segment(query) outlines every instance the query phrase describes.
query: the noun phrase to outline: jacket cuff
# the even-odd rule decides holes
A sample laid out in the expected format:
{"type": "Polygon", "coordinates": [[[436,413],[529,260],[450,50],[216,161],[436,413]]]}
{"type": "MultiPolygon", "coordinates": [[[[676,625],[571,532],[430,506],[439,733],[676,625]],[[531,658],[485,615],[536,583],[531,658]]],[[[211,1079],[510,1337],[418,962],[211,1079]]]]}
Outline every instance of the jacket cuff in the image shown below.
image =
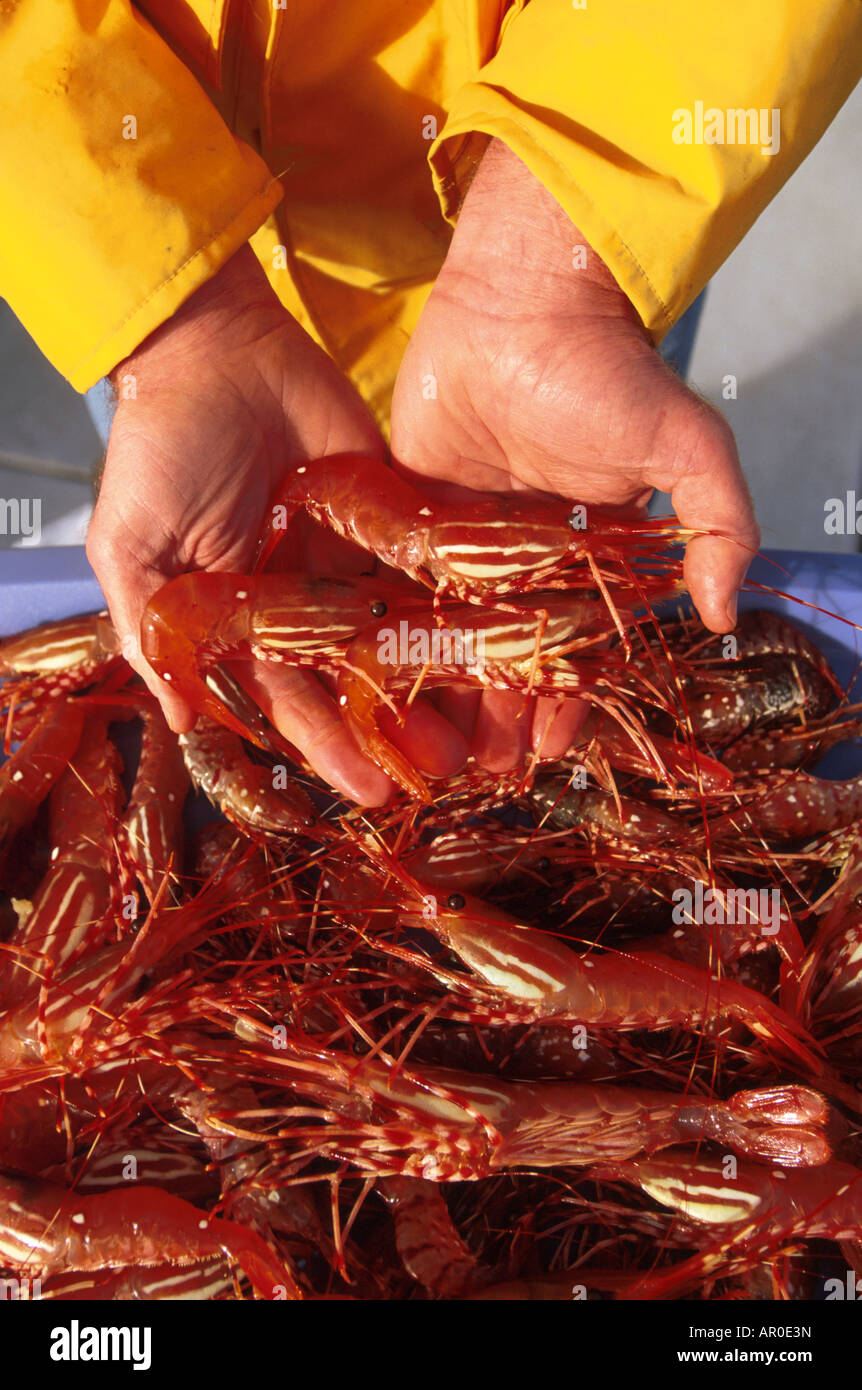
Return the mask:
{"type": "Polygon", "coordinates": [[[515,1],[504,21],[496,49],[449,102],[447,122],[428,154],[443,214],[453,222],[489,136],[503,140],[554,197],[613,274],[656,342],[676,322],[827,128],[859,78],[862,47],[862,5],[835,0],[757,0],[742,36],[728,20],[725,0],[700,0],[693,19],[690,0],[664,0],[660,8],[636,0],[574,9],[556,0],[515,1]],[[719,139],[719,117],[728,124],[719,139]]]}
{"type": "Polygon", "coordinates": [[[223,227],[218,229],[207,243],[193,252],[137,302],[126,318],[112,326],[96,341],[85,345],[85,354],[67,366],[54,362],[76,390],[83,392],[103,377],[134,350],[152,332],[163,323],[244,244],[254,235],[283,197],[281,185],[267,174],[264,186],[223,227]]]}
{"type": "Polygon", "coordinates": [[[81,7],[56,0],[27,0],[8,22],[0,21],[0,181],[4,206],[0,237],[0,291],[48,358],[77,390],[84,391],[132,351],[257,230],[283,196],[281,186],[252,148],[234,136],[191,72],[127,0],[106,0],[84,23],[81,7]]]}

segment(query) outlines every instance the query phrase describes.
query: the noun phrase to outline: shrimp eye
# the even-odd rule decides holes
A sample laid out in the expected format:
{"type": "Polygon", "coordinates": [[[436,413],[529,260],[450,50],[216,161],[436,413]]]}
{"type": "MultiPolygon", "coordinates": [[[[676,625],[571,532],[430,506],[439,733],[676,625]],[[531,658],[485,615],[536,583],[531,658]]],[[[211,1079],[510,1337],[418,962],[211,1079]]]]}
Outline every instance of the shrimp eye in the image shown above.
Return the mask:
{"type": "Polygon", "coordinates": [[[544,856],[537,862],[536,868],[539,873],[544,874],[548,872],[550,868],[550,859],[544,856]]]}
{"type": "Polygon", "coordinates": [[[388,607],[385,601],[381,600],[376,600],[371,603],[370,608],[371,615],[376,618],[383,618],[387,613],[388,607]]]}
{"type": "Polygon", "coordinates": [[[466,901],[462,894],[454,893],[447,898],[447,907],[453,911],[460,911],[465,907],[466,901]]]}

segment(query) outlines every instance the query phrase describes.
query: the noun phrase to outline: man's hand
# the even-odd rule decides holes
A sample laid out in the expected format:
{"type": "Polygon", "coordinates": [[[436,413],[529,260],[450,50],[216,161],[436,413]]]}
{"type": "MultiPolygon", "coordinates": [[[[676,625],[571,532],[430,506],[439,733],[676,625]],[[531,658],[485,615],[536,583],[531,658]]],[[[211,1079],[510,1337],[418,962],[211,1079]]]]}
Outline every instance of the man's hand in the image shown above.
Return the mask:
{"type": "MultiPolygon", "coordinates": [[[[585,239],[521,161],[497,140],[489,146],[465,200],[448,256],[404,356],[393,403],[392,452],[411,471],[485,490],[536,489],[584,502],[622,507],[643,507],[655,487],[669,493],[684,526],[719,533],[692,540],[685,559],[685,579],[704,623],[716,633],[734,626],[736,594],[760,537],[730,429],[717,412],[687,389],[654,352],[633,308],[601,260],[588,247],[586,268],[574,268],[585,239]],[[433,377],[436,397],[426,388],[433,377]]],[[[512,742],[513,699],[494,695],[490,717],[483,710],[473,739],[482,743],[481,759],[500,769],[520,757],[529,729],[512,742]]],[[[547,753],[560,752],[571,727],[566,713],[544,744],[547,753]]],[[[533,746],[541,739],[534,719],[533,746]]]]}
{"type": "MultiPolygon", "coordinates": [[[[369,412],[336,367],[280,305],[250,249],[244,248],[113,373],[124,386],[113,425],[100,494],[88,538],[88,553],[130,660],[159,699],[176,732],[192,728],[194,712],[149,669],[139,650],[140,618],[148,599],[166,580],[189,569],[247,570],[274,490],[288,470],[307,459],[344,451],[357,451],[383,458],[385,448],[369,412]]],[[[343,724],[327,683],[298,668],[256,663],[251,682],[266,692],[275,724],[327,781],[353,799],[369,805],[385,801],[393,787],[388,778],[360,752],[343,724]]],[[[464,739],[431,707],[418,701],[402,730],[386,728],[392,738],[430,774],[453,772],[467,756],[464,739]]],[[[290,556],[291,564],[329,573],[357,572],[368,567],[368,555],[310,525],[301,551],[290,556]]]]}

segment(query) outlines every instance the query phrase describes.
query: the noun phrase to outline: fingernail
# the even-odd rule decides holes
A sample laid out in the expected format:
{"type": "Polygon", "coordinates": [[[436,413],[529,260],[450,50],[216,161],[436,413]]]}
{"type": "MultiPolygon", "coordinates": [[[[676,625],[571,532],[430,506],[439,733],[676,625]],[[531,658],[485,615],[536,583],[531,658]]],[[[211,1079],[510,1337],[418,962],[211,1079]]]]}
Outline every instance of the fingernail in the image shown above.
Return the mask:
{"type": "Polygon", "coordinates": [[[735,593],[729,601],[727,605],[727,615],[731,626],[735,626],[737,622],[737,596],[735,593]]]}

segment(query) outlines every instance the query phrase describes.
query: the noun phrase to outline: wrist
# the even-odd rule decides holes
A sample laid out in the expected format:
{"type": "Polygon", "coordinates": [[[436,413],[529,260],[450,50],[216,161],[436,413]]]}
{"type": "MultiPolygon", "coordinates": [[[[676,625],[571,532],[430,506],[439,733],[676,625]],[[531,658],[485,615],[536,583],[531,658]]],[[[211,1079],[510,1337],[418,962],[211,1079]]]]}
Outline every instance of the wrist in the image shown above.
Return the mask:
{"type": "Polygon", "coordinates": [[[177,363],[198,352],[211,350],[212,342],[218,341],[221,353],[234,338],[240,341],[251,336],[244,326],[254,321],[254,336],[259,337],[262,323],[276,327],[286,316],[251,248],[246,243],[176,310],[173,315],[150,334],[107,375],[113,384],[127,373],[157,375],[173,372],[177,363]]]}
{"type": "Polygon", "coordinates": [[[629,301],[610,271],[560,205],[522,161],[500,139],[491,141],[465,197],[442,274],[448,280],[473,281],[477,296],[503,297],[515,310],[519,306],[550,306],[559,314],[582,309],[586,304],[601,305],[603,311],[638,319],[629,301]]]}

